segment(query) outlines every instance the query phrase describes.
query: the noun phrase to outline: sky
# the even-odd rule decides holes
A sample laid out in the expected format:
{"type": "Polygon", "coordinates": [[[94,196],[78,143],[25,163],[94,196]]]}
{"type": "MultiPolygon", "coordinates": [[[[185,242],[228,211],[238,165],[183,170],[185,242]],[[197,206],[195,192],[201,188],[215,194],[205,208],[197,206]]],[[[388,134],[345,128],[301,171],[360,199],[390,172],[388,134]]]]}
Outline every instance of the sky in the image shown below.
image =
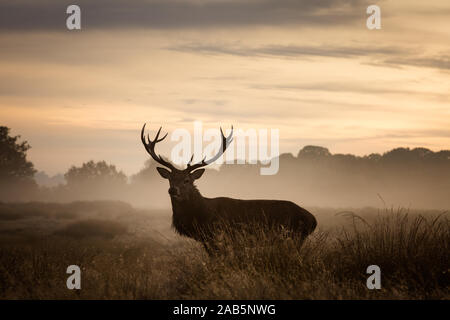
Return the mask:
{"type": "MultiPolygon", "coordinates": [[[[376,1],[354,0],[116,0],[76,1],[81,9],[81,30],[69,31],[66,27],[66,8],[73,2],[57,0],[0,1],[0,124],[10,127],[13,135],[20,135],[32,145],[28,157],[38,169],[50,174],[63,173],[72,165],[79,165],[89,160],[107,160],[129,175],[137,172],[148,158],[138,137],[144,121],[153,135],[160,126],[169,134],[178,128],[193,130],[193,121],[202,121],[204,128],[231,127],[243,129],[280,129],[280,151],[296,154],[305,145],[318,145],[329,148],[330,152],[363,155],[376,152],[381,153],[397,147],[425,147],[433,150],[450,149],[450,2],[446,0],[386,0],[376,1]],[[368,30],[366,8],[374,3],[381,8],[381,30],[368,30]]],[[[160,153],[168,155],[173,142],[165,141],[157,147],[160,153]]]]}

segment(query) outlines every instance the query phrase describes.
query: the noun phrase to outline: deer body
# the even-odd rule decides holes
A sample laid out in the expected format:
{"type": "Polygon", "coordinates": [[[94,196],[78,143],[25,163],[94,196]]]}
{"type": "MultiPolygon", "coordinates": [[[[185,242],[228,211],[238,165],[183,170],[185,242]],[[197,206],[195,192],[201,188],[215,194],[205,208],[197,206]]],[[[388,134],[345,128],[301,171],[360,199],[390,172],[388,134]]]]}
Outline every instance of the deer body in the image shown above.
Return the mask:
{"type": "MultiPolygon", "coordinates": [[[[205,198],[200,195],[194,202],[181,202],[176,200],[172,200],[172,207],[173,211],[172,224],[175,229],[179,234],[193,238],[199,241],[203,241],[206,234],[215,224],[225,221],[231,225],[235,225],[263,221],[270,226],[287,228],[298,234],[303,240],[308,235],[313,232],[317,224],[316,220],[312,214],[290,201],[274,200],[243,200],[224,197],[212,198],[205,198]],[[204,232],[201,235],[197,233],[200,230],[204,232]]],[[[215,235],[209,235],[211,238],[215,235]]]]}
{"type": "Polygon", "coordinates": [[[232,132],[228,138],[222,134],[222,147],[218,154],[207,162],[204,160],[197,164],[191,165],[192,159],[185,170],[178,169],[154,152],[154,147],[156,143],[163,140],[167,135],[158,140],[161,128],[159,130],[154,141],[149,140],[147,144],[144,135],[145,124],[141,132],[141,139],[146,149],[153,159],[171,170],[164,168],[158,167],[157,170],[163,178],[168,179],[170,185],[169,192],[171,199],[173,213],[172,224],[177,233],[194,239],[203,243],[207,249],[207,244],[215,239],[215,227],[223,223],[233,227],[249,225],[253,223],[262,223],[268,227],[283,228],[304,239],[316,228],[317,223],[315,217],[309,212],[290,201],[278,200],[243,200],[224,197],[212,198],[203,197],[194,184],[195,180],[200,178],[205,171],[202,167],[214,161],[222,155],[231,141],[232,132]]]}

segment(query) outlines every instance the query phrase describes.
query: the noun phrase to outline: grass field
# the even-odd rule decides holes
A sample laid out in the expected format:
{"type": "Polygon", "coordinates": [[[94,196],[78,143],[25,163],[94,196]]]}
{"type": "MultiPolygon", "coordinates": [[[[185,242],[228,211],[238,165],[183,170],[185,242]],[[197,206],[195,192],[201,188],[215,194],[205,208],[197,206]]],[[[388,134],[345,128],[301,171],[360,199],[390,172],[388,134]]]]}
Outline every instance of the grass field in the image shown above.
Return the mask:
{"type": "Polygon", "coordinates": [[[230,241],[225,233],[222,240],[222,254],[209,258],[200,245],[191,240],[175,235],[170,226],[171,210],[139,210],[123,202],[76,202],[68,204],[44,203],[0,203],[0,299],[450,299],[450,229],[448,214],[436,211],[414,211],[365,209],[351,210],[308,208],[318,219],[319,227],[301,247],[289,238],[273,242],[274,235],[262,233],[256,238],[242,233],[230,241]],[[77,264],[81,269],[81,290],[69,290],[66,286],[66,267],[77,264]],[[369,290],[366,286],[366,267],[377,264],[381,269],[381,290],[369,290]]]}

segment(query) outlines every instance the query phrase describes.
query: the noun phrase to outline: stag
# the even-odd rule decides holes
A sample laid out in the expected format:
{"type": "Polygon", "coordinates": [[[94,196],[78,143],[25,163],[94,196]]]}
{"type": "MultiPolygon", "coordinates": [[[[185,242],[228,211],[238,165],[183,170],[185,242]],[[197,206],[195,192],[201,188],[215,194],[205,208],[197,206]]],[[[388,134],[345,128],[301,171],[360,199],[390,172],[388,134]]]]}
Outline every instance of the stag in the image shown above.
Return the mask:
{"type": "Polygon", "coordinates": [[[265,225],[283,230],[289,230],[303,241],[316,227],[317,223],[315,218],[311,213],[292,202],[281,200],[244,200],[225,197],[209,198],[203,197],[193,182],[200,178],[205,171],[204,167],[218,159],[226,150],[232,140],[233,126],[229,136],[225,137],[221,127],[221,147],[216,155],[208,160],[204,159],[198,163],[192,165],[193,154],[186,169],[182,170],[177,168],[171,163],[155,153],[155,145],[166,138],[167,133],[160,139],[161,126],[158,131],[155,138],[151,140],[149,135],[145,136],[145,123],[141,131],[141,140],[146,150],[155,161],[165,167],[157,167],[157,170],[162,177],[169,180],[170,187],[168,191],[171,201],[173,214],[172,219],[172,225],[178,234],[192,238],[202,243],[206,250],[211,254],[219,222],[224,222],[232,227],[227,230],[253,222],[261,222],[265,225]]]}

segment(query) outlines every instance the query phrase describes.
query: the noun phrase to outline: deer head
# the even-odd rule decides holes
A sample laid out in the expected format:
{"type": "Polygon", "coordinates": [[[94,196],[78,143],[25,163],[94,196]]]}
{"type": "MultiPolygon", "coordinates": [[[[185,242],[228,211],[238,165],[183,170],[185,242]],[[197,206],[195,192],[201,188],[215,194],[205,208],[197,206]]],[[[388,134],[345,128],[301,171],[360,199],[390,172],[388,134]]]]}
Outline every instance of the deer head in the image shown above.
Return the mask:
{"type": "Polygon", "coordinates": [[[160,127],[154,140],[151,140],[148,134],[146,139],[144,131],[146,124],[143,125],[141,132],[141,140],[146,150],[155,161],[165,167],[157,167],[157,170],[162,177],[169,180],[170,187],[168,191],[172,200],[179,201],[191,200],[195,193],[198,192],[194,185],[194,181],[200,178],[206,170],[202,168],[215,161],[223,154],[231,142],[232,141],[233,127],[231,127],[231,132],[229,136],[225,137],[221,128],[220,128],[222,139],[221,147],[216,155],[207,161],[205,157],[200,163],[192,164],[194,155],[192,155],[186,169],[182,170],[176,168],[173,164],[168,161],[164,160],[161,156],[156,154],[155,149],[155,145],[164,140],[167,136],[167,132],[162,138],[158,139],[162,128],[160,127]]]}

